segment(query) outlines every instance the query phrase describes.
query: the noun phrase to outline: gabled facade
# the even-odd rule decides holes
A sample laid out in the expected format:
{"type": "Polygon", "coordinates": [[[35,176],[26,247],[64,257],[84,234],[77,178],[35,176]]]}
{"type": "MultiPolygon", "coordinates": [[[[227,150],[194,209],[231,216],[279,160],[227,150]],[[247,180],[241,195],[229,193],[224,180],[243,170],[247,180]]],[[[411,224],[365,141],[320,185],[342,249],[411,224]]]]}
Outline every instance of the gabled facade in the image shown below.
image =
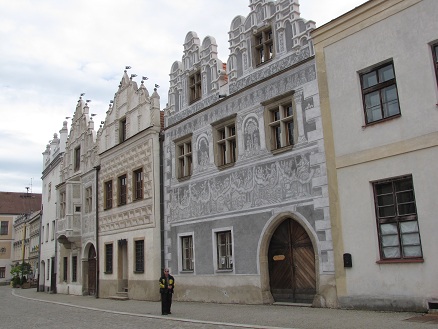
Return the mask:
{"type": "Polygon", "coordinates": [[[435,164],[438,158],[438,83],[438,22],[436,18],[438,2],[434,0],[371,0],[312,32],[315,44],[326,150],[328,156],[328,170],[329,194],[334,243],[337,293],[341,308],[371,308],[381,310],[406,310],[423,311],[438,306],[438,288],[435,280],[438,267],[438,244],[436,223],[438,184],[435,164]]]}
{"type": "Polygon", "coordinates": [[[99,296],[105,298],[118,295],[134,299],[158,300],[157,276],[160,272],[160,163],[160,144],[159,140],[161,128],[159,96],[156,90],[150,95],[142,81],[140,87],[125,72],[108,112],[103,126],[98,133],[98,150],[100,165],[98,175],[98,236],[99,296]]]}
{"type": "Polygon", "coordinates": [[[12,277],[10,273],[12,263],[21,262],[23,253],[16,250],[23,250],[22,245],[26,240],[26,236],[22,234],[27,223],[31,218],[33,213],[38,212],[41,208],[41,194],[30,193],[0,192],[0,285],[8,283],[12,277]],[[21,234],[15,234],[18,226],[21,234]],[[20,247],[16,242],[19,241],[20,247]]]}
{"type": "Polygon", "coordinates": [[[185,38],[183,59],[172,64],[170,75],[169,105],[165,110],[164,172],[164,248],[165,266],[170,267],[178,285],[175,296],[178,300],[235,303],[271,303],[275,301],[304,302],[319,306],[336,306],[336,294],[325,156],[313,46],[310,35],[316,23],[300,18],[298,1],[290,0],[269,1],[251,0],[248,17],[238,16],[232,21],[229,34],[230,52],[226,67],[218,58],[215,39],[209,36],[200,41],[195,32],[189,32],[185,38]]]}
{"type": "Polygon", "coordinates": [[[94,129],[94,124],[88,105],[81,97],[78,102],[72,120],[70,131],[60,169],[61,181],[56,187],[57,205],[56,238],[58,243],[57,254],[57,273],[59,273],[57,280],[57,293],[81,295],[95,295],[97,284],[96,255],[96,196],[97,187],[96,176],[97,154],[96,133],[94,129]]]}
{"type": "Polygon", "coordinates": [[[61,163],[64,155],[68,134],[67,121],[64,121],[62,129],[60,131],[60,137],[55,133],[52,139],[43,153],[42,192],[42,212],[40,238],[40,255],[39,278],[38,288],[40,292],[56,292],[56,279],[57,269],[56,250],[57,246],[55,238],[57,215],[57,193],[56,186],[61,183],[61,163]]]}

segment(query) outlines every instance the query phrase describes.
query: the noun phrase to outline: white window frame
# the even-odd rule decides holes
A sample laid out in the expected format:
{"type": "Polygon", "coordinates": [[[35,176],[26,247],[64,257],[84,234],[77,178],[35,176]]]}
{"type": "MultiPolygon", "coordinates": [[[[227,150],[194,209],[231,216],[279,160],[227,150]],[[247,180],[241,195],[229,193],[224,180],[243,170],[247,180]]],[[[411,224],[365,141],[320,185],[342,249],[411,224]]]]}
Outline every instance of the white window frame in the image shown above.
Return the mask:
{"type": "Polygon", "coordinates": [[[195,236],[193,230],[192,232],[188,232],[180,233],[177,235],[178,247],[178,271],[179,273],[190,274],[195,274],[196,267],[196,263],[195,258],[196,260],[195,249],[195,236]],[[183,254],[182,241],[182,237],[192,236],[193,254],[192,258],[193,262],[193,270],[183,270],[182,258],[183,254]]]}
{"type": "Polygon", "coordinates": [[[216,228],[212,230],[212,243],[213,259],[214,271],[217,273],[229,273],[234,274],[235,272],[235,247],[234,236],[233,227],[222,227],[220,228],[216,228]],[[232,255],[232,269],[219,269],[218,266],[218,255],[217,257],[218,252],[217,237],[217,233],[223,232],[227,232],[225,231],[230,231],[231,233],[232,255]]]}

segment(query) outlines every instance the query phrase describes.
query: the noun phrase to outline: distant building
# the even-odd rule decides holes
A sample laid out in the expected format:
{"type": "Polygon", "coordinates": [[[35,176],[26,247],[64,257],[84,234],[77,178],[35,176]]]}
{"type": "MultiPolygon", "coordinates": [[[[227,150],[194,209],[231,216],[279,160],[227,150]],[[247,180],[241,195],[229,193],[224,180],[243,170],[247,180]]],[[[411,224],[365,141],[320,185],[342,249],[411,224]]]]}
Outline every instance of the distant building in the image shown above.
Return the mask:
{"type": "Polygon", "coordinates": [[[61,182],[61,165],[65,150],[68,134],[67,121],[64,121],[62,129],[60,131],[60,137],[55,133],[52,139],[43,153],[42,192],[42,212],[40,238],[40,260],[39,283],[39,292],[56,292],[56,283],[57,267],[56,250],[57,246],[55,236],[56,236],[57,212],[57,199],[56,188],[61,182]]]}
{"type": "Polygon", "coordinates": [[[164,215],[165,225],[164,248],[165,265],[170,268],[178,283],[175,298],[184,301],[201,301],[231,303],[303,302],[322,307],[336,307],[335,270],[328,197],[325,153],[313,45],[310,35],[315,26],[314,22],[300,17],[298,0],[263,1],[251,0],[248,17],[238,16],[232,21],[229,33],[230,53],[226,65],[219,60],[215,38],[208,36],[201,41],[194,31],[186,35],[182,60],[173,63],[170,73],[169,103],[165,111],[164,177],[164,215]]]}
{"type": "Polygon", "coordinates": [[[371,0],[322,26],[311,33],[315,44],[326,153],[331,160],[327,162],[330,206],[335,252],[336,283],[339,306],[346,308],[369,308],[381,310],[408,310],[421,311],[438,308],[438,291],[436,281],[438,262],[436,255],[438,248],[436,217],[438,206],[436,199],[438,192],[436,165],[438,158],[438,83],[438,0],[371,0]]]}
{"type": "Polygon", "coordinates": [[[14,222],[24,216],[28,218],[32,213],[41,209],[41,205],[42,195],[33,193],[0,192],[0,284],[5,283],[10,281],[12,277],[10,273],[11,267],[15,257],[14,246],[14,242],[18,241],[22,241],[27,238],[22,235],[17,237],[14,233],[14,222]]]}
{"type": "Polygon", "coordinates": [[[98,132],[97,141],[98,145],[99,165],[97,193],[98,209],[98,250],[99,284],[98,291],[99,297],[106,298],[117,296],[121,298],[159,300],[158,280],[160,272],[161,239],[160,230],[160,136],[161,127],[160,99],[156,90],[150,95],[142,80],[140,87],[128,76],[126,70],[113,100],[108,110],[103,126],[98,132]]]}

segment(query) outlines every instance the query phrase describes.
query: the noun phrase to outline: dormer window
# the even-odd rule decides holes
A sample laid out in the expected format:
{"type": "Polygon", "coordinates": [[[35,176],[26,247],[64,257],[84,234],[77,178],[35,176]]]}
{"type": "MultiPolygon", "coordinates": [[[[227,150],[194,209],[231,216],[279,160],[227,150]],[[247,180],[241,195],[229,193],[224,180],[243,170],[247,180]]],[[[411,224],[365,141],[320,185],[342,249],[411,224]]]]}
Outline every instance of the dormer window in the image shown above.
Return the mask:
{"type": "Polygon", "coordinates": [[[268,28],[254,35],[254,52],[255,62],[256,66],[260,65],[272,59],[274,54],[274,50],[273,37],[272,28],[268,28]]]}
{"type": "Polygon", "coordinates": [[[201,81],[201,74],[200,70],[197,70],[196,72],[189,76],[189,96],[190,104],[191,104],[200,99],[202,94],[201,81]]]}

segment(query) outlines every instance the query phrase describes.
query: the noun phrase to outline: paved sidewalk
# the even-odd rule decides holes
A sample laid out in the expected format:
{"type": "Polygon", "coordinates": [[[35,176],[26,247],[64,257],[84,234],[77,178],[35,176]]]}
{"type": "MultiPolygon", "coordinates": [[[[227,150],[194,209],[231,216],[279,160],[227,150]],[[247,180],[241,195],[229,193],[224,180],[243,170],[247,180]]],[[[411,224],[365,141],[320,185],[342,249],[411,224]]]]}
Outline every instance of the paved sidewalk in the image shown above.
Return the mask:
{"type": "Polygon", "coordinates": [[[368,329],[372,328],[387,329],[433,329],[436,325],[425,322],[412,321],[412,318],[416,317],[421,320],[428,320],[423,314],[413,313],[379,312],[348,310],[272,305],[246,305],[182,302],[173,301],[172,314],[167,316],[161,316],[161,302],[139,301],[131,300],[123,301],[97,298],[86,296],[78,296],[37,292],[36,289],[12,289],[8,287],[0,287],[4,289],[10,289],[15,298],[23,298],[30,299],[40,302],[55,303],[71,307],[76,307],[99,311],[154,318],[162,318],[175,321],[175,327],[178,328],[178,322],[216,324],[222,327],[245,328],[283,328],[306,329],[330,328],[337,329],[368,329]]]}

